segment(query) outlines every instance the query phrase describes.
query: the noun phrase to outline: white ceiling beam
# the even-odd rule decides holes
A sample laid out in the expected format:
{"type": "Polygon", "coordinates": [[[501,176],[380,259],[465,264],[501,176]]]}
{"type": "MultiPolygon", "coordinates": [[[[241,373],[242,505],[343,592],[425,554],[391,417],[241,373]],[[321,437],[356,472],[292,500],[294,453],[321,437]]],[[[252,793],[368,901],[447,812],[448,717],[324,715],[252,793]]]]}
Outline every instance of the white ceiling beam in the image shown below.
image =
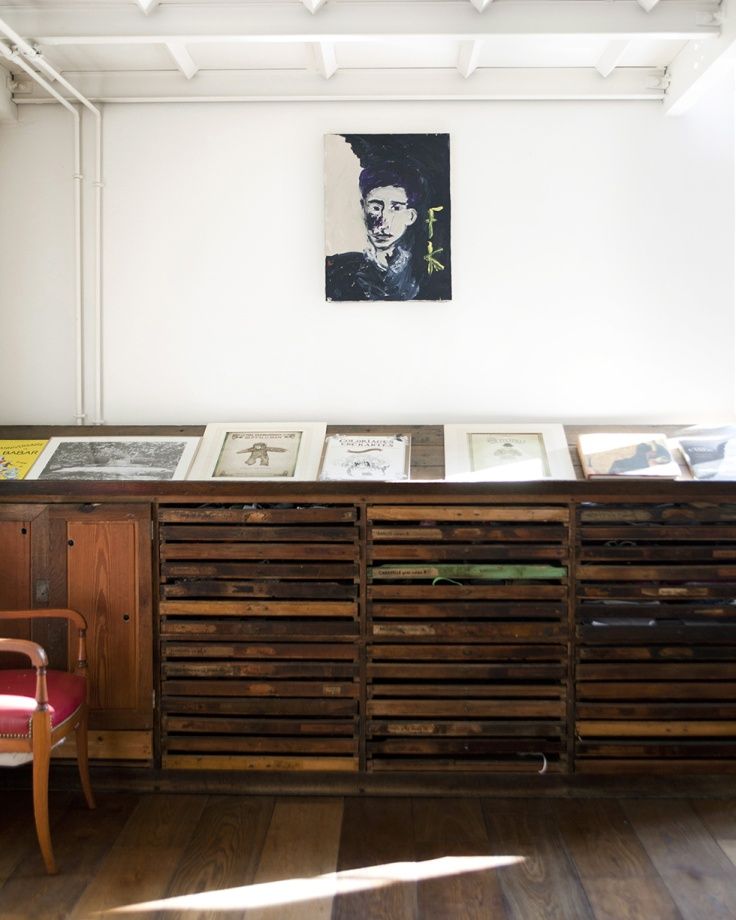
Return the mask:
{"type": "Polygon", "coordinates": [[[724,7],[723,12],[715,14],[715,20],[721,30],[718,38],[709,42],[691,41],[680,52],[667,70],[669,85],[665,99],[665,111],[671,115],[684,114],[717,82],[733,71],[736,60],[736,6],[732,3],[724,7]]]}
{"type": "Polygon", "coordinates": [[[313,14],[317,12],[325,4],[326,0],[302,0],[305,7],[313,14]]]}
{"type": "Polygon", "coordinates": [[[596,69],[603,77],[608,77],[619,64],[632,44],[630,40],[617,40],[608,43],[603,53],[596,64],[596,69]]]}
{"type": "Polygon", "coordinates": [[[494,4],[493,15],[479,16],[471,4],[426,0],[376,0],[370,3],[343,0],[326,6],[318,16],[304,17],[302,4],[258,3],[218,6],[216,17],[208,4],[162,4],[154,16],[143,17],[134,6],[112,6],[32,8],[3,7],[0,0],[0,15],[21,34],[46,45],[159,43],[168,41],[203,42],[261,42],[380,41],[386,38],[446,38],[458,41],[489,37],[539,36],[629,39],[641,36],[653,40],[689,40],[718,34],[718,27],[704,18],[720,10],[716,0],[679,0],[662,4],[645,17],[637,0],[529,0],[494,4]]]}
{"type": "Polygon", "coordinates": [[[639,5],[647,12],[651,12],[654,7],[659,3],[659,0],[638,0],[639,5]]]}
{"type": "Polygon", "coordinates": [[[313,64],[316,72],[325,79],[332,77],[337,70],[338,66],[335,45],[332,43],[316,43],[311,45],[313,64]]]}
{"type": "Polygon", "coordinates": [[[471,2],[478,11],[482,13],[490,4],[493,0],[471,0],[471,2]]]}
{"type": "Polygon", "coordinates": [[[176,42],[167,42],[166,46],[181,73],[189,80],[198,72],[199,68],[195,63],[184,43],[176,42]]]}
{"type": "Polygon", "coordinates": [[[195,101],[375,101],[628,100],[663,100],[662,72],[646,68],[627,67],[616,70],[606,81],[592,68],[484,68],[477,71],[472,80],[464,80],[457,71],[445,69],[391,69],[381,70],[343,69],[338,80],[328,81],[316,74],[298,70],[228,71],[200,70],[196,81],[186,82],[174,71],[135,71],[108,73],[70,72],[65,74],[86,97],[98,102],[195,101]]]}
{"type": "Polygon", "coordinates": [[[147,15],[155,9],[159,4],[160,0],[136,0],[137,3],[141,10],[147,15]]]}
{"type": "Polygon", "coordinates": [[[466,79],[474,73],[478,66],[483,45],[482,39],[468,42],[461,42],[459,51],[457,67],[460,74],[466,79]]]}

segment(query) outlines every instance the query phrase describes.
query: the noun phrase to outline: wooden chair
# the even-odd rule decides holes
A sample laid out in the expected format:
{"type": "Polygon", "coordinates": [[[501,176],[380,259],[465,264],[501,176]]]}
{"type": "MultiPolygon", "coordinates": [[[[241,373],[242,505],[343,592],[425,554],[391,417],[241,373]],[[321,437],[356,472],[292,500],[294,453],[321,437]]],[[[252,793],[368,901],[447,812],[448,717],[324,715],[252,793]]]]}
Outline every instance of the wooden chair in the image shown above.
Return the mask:
{"type": "Polygon", "coordinates": [[[14,765],[33,760],[33,800],[35,824],[41,851],[48,874],[57,872],[51,841],[48,811],[48,784],[51,749],[75,731],[78,767],[85,799],[90,809],[96,808],[89,779],[87,743],[86,621],[79,612],[69,609],[0,611],[0,634],[3,620],[47,618],[65,618],[78,629],[78,649],[76,665],[71,672],[47,670],[47,656],[42,646],[33,641],[11,638],[0,638],[0,652],[21,653],[30,659],[31,667],[16,669],[0,670],[0,765],[14,765]]]}

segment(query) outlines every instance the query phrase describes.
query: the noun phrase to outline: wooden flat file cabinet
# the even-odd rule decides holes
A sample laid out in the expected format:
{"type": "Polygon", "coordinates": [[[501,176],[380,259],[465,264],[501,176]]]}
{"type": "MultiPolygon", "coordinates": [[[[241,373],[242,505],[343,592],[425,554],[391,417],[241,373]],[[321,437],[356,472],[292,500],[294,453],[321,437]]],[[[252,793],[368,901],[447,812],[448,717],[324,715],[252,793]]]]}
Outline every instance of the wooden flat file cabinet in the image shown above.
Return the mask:
{"type": "MultiPolygon", "coordinates": [[[[70,604],[89,618],[94,755],[145,761],[168,770],[298,771],[361,776],[518,773],[587,774],[736,773],[736,503],[733,485],[679,482],[479,484],[421,483],[223,485],[185,482],[160,484],[16,484],[0,497],[0,602],[4,607],[70,604]]],[[[57,660],[66,655],[66,636],[49,631],[43,636],[57,660]]]]}
{"type": "MultiPolygon", "coordinates": [[[[151,504],[54,503],[28,503],[0,504],[0,605],[5,609],[28,607],[74,607],[87,618],[90,702],[90,748],[92,756],[119,759],[151,760],[153,729],[151,504]]],[[[65,626],[54,624],[41,628],[35,624],[32,638],[43,643],[54,666],[65,665],[69,651],[65,626]]],[[[16,634],[31,637],[29,624],[18,625],[16,634]]]]}
{"type": "Polygon", "coordinates": [[[736,505],[728,502],[680,501],[631,502],[611,504],[586,502],[577,509],[577,558],[573,612],[575,620],[575,772],[582,773],[734,772],[736,768],[736,505]]]}
{"type": "Polygon", "coordinates": [[[451,486],[436,486],[430,499],[402,500],[398,491],[345,502],[312,500],[162,504],[160,511],[162,765],[173,768],[320,770],[370,774],[485,773],[726,773],[736,771],[736,505],[675,484],[608,484],[601,489],[577,482],[567,496],[494,488],[493,494],[464,501],[451,486]]]}
{"type": "Polygon", "coordinates": [[[354,504],[252,505],[243,502],[192,507],[172,505],[160,509],[161,600],[159,605],[161,646],[161,742],[164,767],[269,770],[357,771],[360,767],[361,629],[359,610],[360,548],[359,510],[354,504]]]}
{"type": "Polygon", "coordinates": [[[366,768],[372,772],[418,771],[528,772],[567,771],[568,619],[569,508],[562,505],[403,505],[369,504],[367,510],[366,768]]]}

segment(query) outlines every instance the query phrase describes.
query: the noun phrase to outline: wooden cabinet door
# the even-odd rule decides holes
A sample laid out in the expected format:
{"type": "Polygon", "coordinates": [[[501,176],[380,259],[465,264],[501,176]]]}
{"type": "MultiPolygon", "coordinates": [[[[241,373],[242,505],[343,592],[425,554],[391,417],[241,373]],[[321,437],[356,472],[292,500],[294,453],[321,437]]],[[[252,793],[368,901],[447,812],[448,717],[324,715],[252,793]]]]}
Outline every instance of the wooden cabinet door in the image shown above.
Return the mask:
{"type": "MultiPolygon", "coordinates": [[[[32,541],[33,520],[41,510],[30,505],[9,505],[0,508],[0,610],[29,608],[32,603],[31,551],[32,541]]],[[[12,635],[21,635],[17,632],[12,635]]]]}
{"type": "MultiPolygon", "coordinates": [[[[34,578],[38,569],[35,547],[43,542],[46,532],[46,506],[29,504],[9,504],[0,506],[0,610],[28,609],[34,606],[34,578]],[[36,539],[37,531],[41,536],[41,540],[36,539]]],[[[28,621],[4,621],[0,634],[6,637],[31,638],[43,642],[46,637],[40,624],[32,624],[28,621]]],[[[28,665],[26,657],[4,655],[0,667],[24,667],[28,665]]],[[[39,580],[36,586],[42,602],[47,595],[45,581],[39,580]]]]}
{"type": "Polygon", "coordinates": [[[151,515],[149,505],[107,505],[58,506],[52,509],[53,590],[64,593],[64,603],[82,612],[88,622],[88,649],[90,696],[90,726],[96,729],[147,729],[153,726],[152,682],[151,583],[151,515]]]}

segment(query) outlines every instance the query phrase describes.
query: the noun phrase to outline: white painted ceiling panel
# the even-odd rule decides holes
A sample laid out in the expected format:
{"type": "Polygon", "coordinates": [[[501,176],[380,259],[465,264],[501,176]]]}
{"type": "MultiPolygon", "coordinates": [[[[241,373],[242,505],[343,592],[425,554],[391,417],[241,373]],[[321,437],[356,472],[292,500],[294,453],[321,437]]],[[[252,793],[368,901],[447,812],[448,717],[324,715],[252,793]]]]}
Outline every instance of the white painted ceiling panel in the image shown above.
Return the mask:
{"type": "Polygon", "coordinates": [[[628,50],[624,54],[620,63],[621,67],[634,66],[652,66],[658,68],[667,67],[677,56],[687,43],[683,41],[654,41],[644,38],[640,38],[631,43],[628,50]]]}
{"type": "Polygon", "coordinates": [[[454,40],[430,39],[408,39],[388,38],[380,41],[366,42],[344,42],[338,46],[340,66],[351,68],[407,68],[454,67],[457,61],[458,49],[458,42],[454,40]]]}
{"type": "Polygon", "coordinates": [[[76,72],[144,70],[170,69],[173,65],[164,45],[144,45],[140,46],[120,45],[82,45],[78,46],[41,46],[42,51],[49,62],[60,71],[72,71],[76,72]]]}
{"type": "Polygon", "coordinates": [[[607,39],[594,37],[562,37],[552,41],[544,37],[519,37],[512,41],[505,38],[493,36],[484,40],[479,54],[479,67],[594,67],[607,45],[607,39]]]}
{"type": "Polygon", "coordinates": [[[203,42],[188,45],[189,52],[203,70],[231,70],[244,69],[248,70],[299,69],[305,67],[305,47],[303,43],[273,43],[263,44],[225,43],[215,44],[203,42]]]}

